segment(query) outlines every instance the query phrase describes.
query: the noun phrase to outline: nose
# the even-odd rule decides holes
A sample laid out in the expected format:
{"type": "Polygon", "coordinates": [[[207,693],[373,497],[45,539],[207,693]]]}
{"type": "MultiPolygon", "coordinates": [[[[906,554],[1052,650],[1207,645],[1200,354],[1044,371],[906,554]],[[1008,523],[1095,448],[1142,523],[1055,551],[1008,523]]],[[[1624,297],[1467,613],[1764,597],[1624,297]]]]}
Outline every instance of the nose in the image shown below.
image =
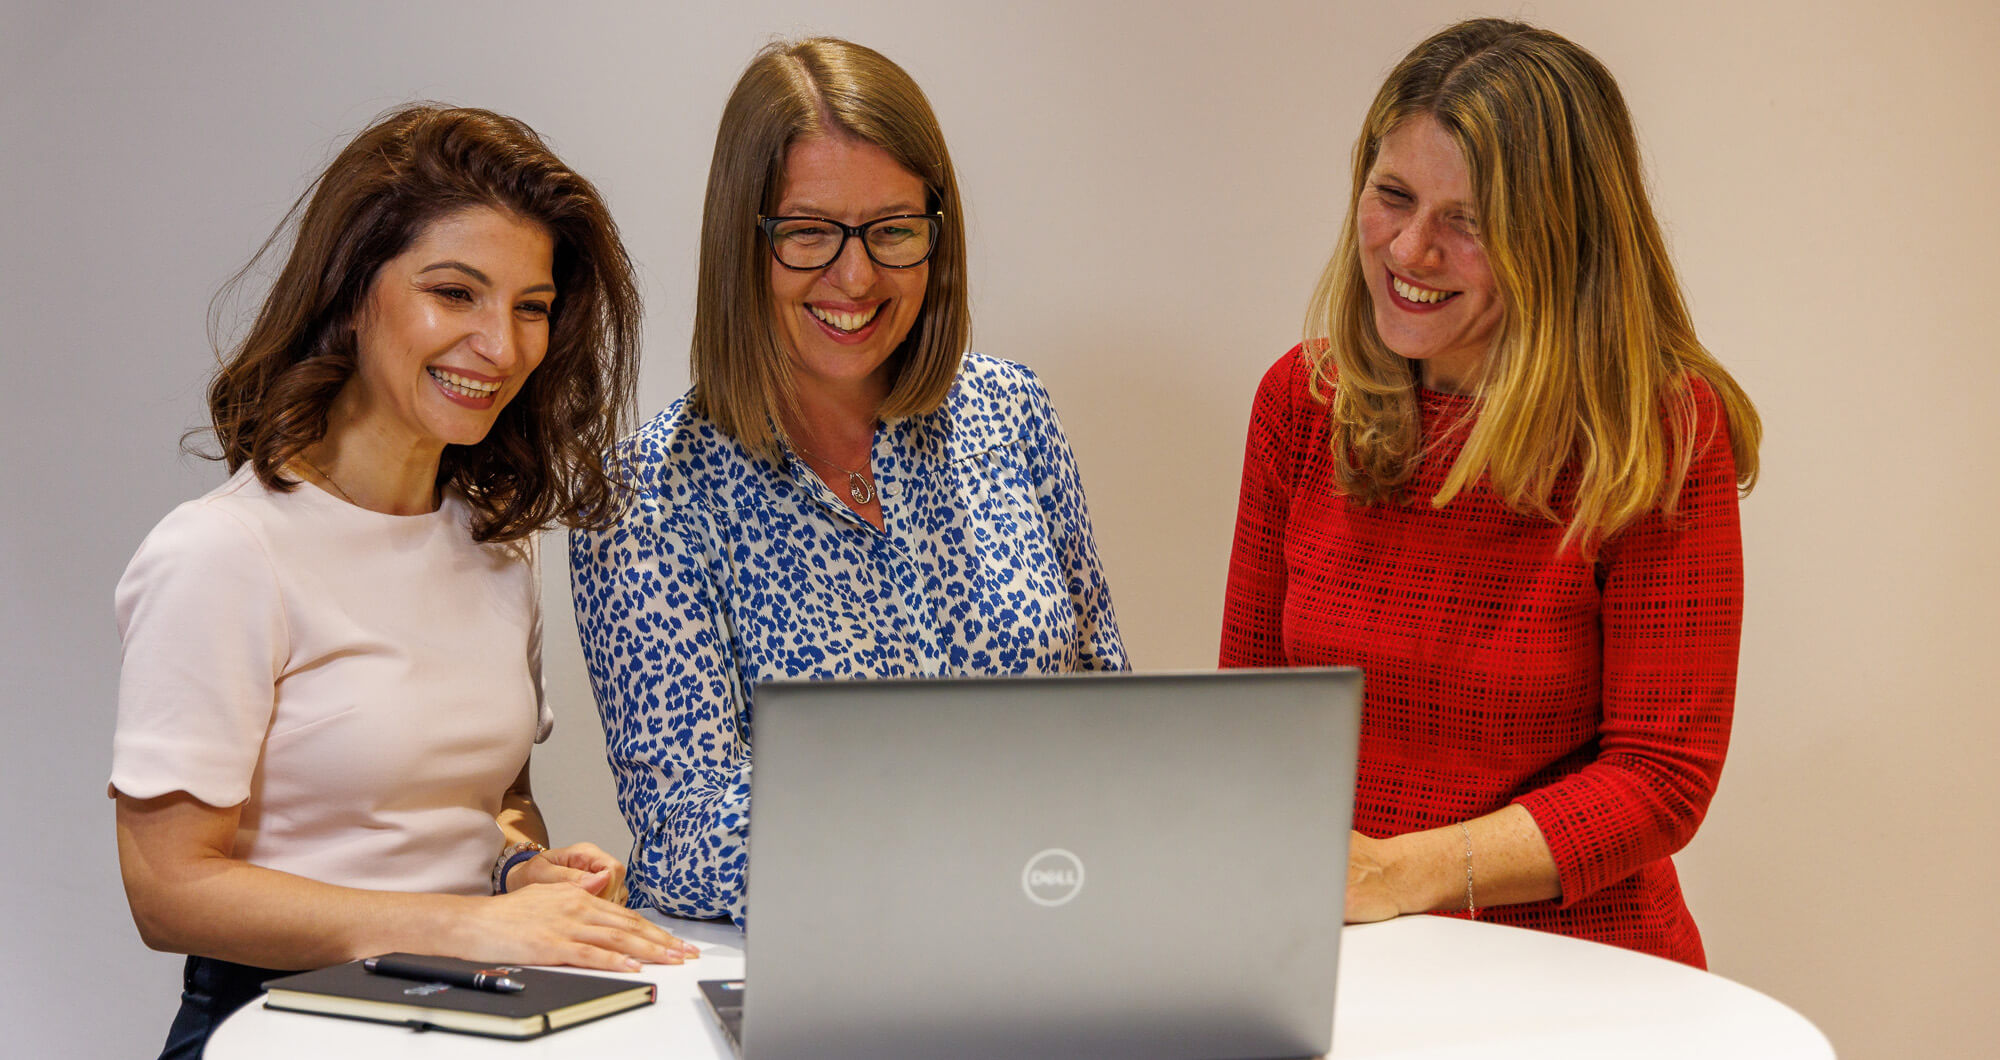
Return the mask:
{"type": "Polygon", "coordinates": [[[1437,236],[1436,225],[1441,222],[1430,214],[1422,214],[1410,219],[1398,233],[1389,246],[1393,259],[1401,267],[1413,269],[1432,267],[1441,264],[1442,250],[1437,236]]]}
{"type": "Polygon", "coordinates": [[[829,283],[842,293],[857,296],[867,291],[878,279],[877,266],[867,253],[862,237],[849,237],[834,261],[824,267],[824,273],[829,283]]]}
{"type": "Polygon", "coordinates": [[[517,324],[511,306],[496,305],[478,314],[472,323],[467,342],[473,353],[503,372],[512,372],[516,367],[521,355],[522,345],[521,337],[517,333],[517,324]]]}

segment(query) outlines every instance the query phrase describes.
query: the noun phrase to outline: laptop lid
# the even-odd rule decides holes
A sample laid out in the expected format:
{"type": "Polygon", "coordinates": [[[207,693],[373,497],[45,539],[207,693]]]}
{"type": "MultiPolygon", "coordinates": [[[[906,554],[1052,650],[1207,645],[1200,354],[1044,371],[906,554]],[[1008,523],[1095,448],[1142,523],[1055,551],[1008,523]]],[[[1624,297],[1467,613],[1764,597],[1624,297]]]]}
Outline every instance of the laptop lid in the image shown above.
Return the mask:
{"type": "Polygon", "coordinates": [[[764,683],[757,689],[743,1027],[745,1060],[946,1056],[968,1060],[1008,1057],[1266,1058],[1321,1055],[1330,1045],[1362,675],[1348,668],[1198,673],[764,683]]]}

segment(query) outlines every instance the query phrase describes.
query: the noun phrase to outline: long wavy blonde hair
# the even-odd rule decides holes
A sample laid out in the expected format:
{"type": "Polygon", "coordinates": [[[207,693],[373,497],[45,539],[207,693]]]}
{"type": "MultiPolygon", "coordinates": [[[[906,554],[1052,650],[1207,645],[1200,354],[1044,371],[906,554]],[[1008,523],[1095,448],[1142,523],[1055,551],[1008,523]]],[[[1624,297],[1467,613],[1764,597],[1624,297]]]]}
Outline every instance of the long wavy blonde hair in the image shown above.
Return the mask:
{"type": "Polygon", "coordinates": [[[1658,506],[1672,516],[1689,464],[1708,439],[1696,437],[1689,378],[1705,380],[1725,414],[1741,491],[1755,482],[1761,421],[1745,393],[1696,337],[1658,224],[1648,201],[1632,119],[1611,74],[1592,54],[1557,34],[1511,20],[1477,19],[1450,26],[1419,45],[1392,70],[1371,106],[1353,153],[1353,189],[1340,241],[1313,294],[1306,331],[1315,394],[1329,402],[1340,489],[1364,503],[1395,501],[1423,458],[1415,363],[1388,350],[1376,330],[1367,282],[1359,263],[1355,209],[1385,136],[1407,121],[1428,115],[1456,142],[1470,170],[1484,247],[1505,311],[1475,386],[1475,424],[1432,504],[1441,508],[1484,475],[1509,507],[1566,525],[1562,543],[1594,556],[1597,545],[1658,506]],[[1552,497],[1559,475],[1575,467],[1574,497],[1558,511],[1552,497]]]}

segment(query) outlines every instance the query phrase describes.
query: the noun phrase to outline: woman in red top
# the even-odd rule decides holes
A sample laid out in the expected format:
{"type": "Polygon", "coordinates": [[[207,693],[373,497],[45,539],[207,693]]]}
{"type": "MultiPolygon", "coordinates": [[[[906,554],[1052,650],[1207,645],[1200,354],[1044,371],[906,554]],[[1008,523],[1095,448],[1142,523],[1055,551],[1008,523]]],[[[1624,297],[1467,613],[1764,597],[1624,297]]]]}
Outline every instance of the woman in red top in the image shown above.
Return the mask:
{"type": "Polygon", "coordinates": [[[1349,219],[1312,302],[1305,345],[1285,354],[1262,379],[1250,425],[1220,654],[1223,666],[1357,665],[1367,676],[1346,915],[1351,922],[1445,910],[1614,943],[1702,966],[1705,956],[1670,859],[1700,824],[1723,764],[1733,704],[1742,594],[1737,495],[1754,481],[1760,422],[1745,394],[1696,339],[1644,188],[1632,122],[1612,77],[1594,57],[1560,36],[1515,22],[1476,19],[1441,31],[1401,61],[1375,99],[1356,147],[1349,219]]]}

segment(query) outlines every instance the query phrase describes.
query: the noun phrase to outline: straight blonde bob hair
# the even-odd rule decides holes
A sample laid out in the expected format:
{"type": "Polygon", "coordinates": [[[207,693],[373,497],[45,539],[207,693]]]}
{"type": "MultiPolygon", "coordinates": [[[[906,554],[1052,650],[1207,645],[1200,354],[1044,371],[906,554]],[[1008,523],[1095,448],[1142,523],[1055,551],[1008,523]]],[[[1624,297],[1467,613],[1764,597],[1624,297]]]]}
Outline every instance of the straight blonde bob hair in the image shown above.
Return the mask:
{"type": "Polygon", "coordinates": [[[751,452],[777,460],[783,411],[797,406],[791,364],[774,320],[770,285],[771,253],[758,226],[758,216],[775,211],[784,190],[786,153],[795,142],[821,137],[858,139],[880,147],[926,185],[929,208],[943,212],[942,232],[931,259],[924,301],[907,337],[892,355],[894,382],[877,416],[888,419],[928,413],[940,407],[954,380],[970,334],[964,229],[958,186],[941,130],[926,96],[906,71],[876,51],[844,40],[824,37],[772,43],[751,60],[725,105],[712,160],[705,202],[691,366],[694,405],[751,452]]]}
{"type": "Polygon", "coordinates": [[[1368,286],[1359,264],[1355,209],[1385,136],[1409,120],[1430,116],[1458,146],[1470,171],[1483,244],[1505,311],[1475,386],[1476,423],[1432,504],[1441,508],[1484,475],[1509,507],[1566,525],[1561,547],[1580,546],[1584,555],[1658,505],[1671,517],[1693,456],[1712,439],[1696,437],[1690,379],[1705,381],[1726,417],[1740,489],[1747,494],[1756,479],[1761,420],[1743,391],[1696,337],[1658,224],[1648,201],[1632,120],[1610,72],[1587,51],[1555,33],[1510,20],[1476,19],[1451,26],[1418,45],[1392,70],[1371,106],[1353,153],[1353,187],[1340,242],[1313,295],[1306,330],[1315,394],[1329,402],[1340,489],[1365,504],[1395,500],[1423,458],[1414,363],[1389,350],[1376,331],[1368,286]],[[1558,477],[1575,468],[1574,497],[1558,511],[1552,497],[1558,477]]]}

